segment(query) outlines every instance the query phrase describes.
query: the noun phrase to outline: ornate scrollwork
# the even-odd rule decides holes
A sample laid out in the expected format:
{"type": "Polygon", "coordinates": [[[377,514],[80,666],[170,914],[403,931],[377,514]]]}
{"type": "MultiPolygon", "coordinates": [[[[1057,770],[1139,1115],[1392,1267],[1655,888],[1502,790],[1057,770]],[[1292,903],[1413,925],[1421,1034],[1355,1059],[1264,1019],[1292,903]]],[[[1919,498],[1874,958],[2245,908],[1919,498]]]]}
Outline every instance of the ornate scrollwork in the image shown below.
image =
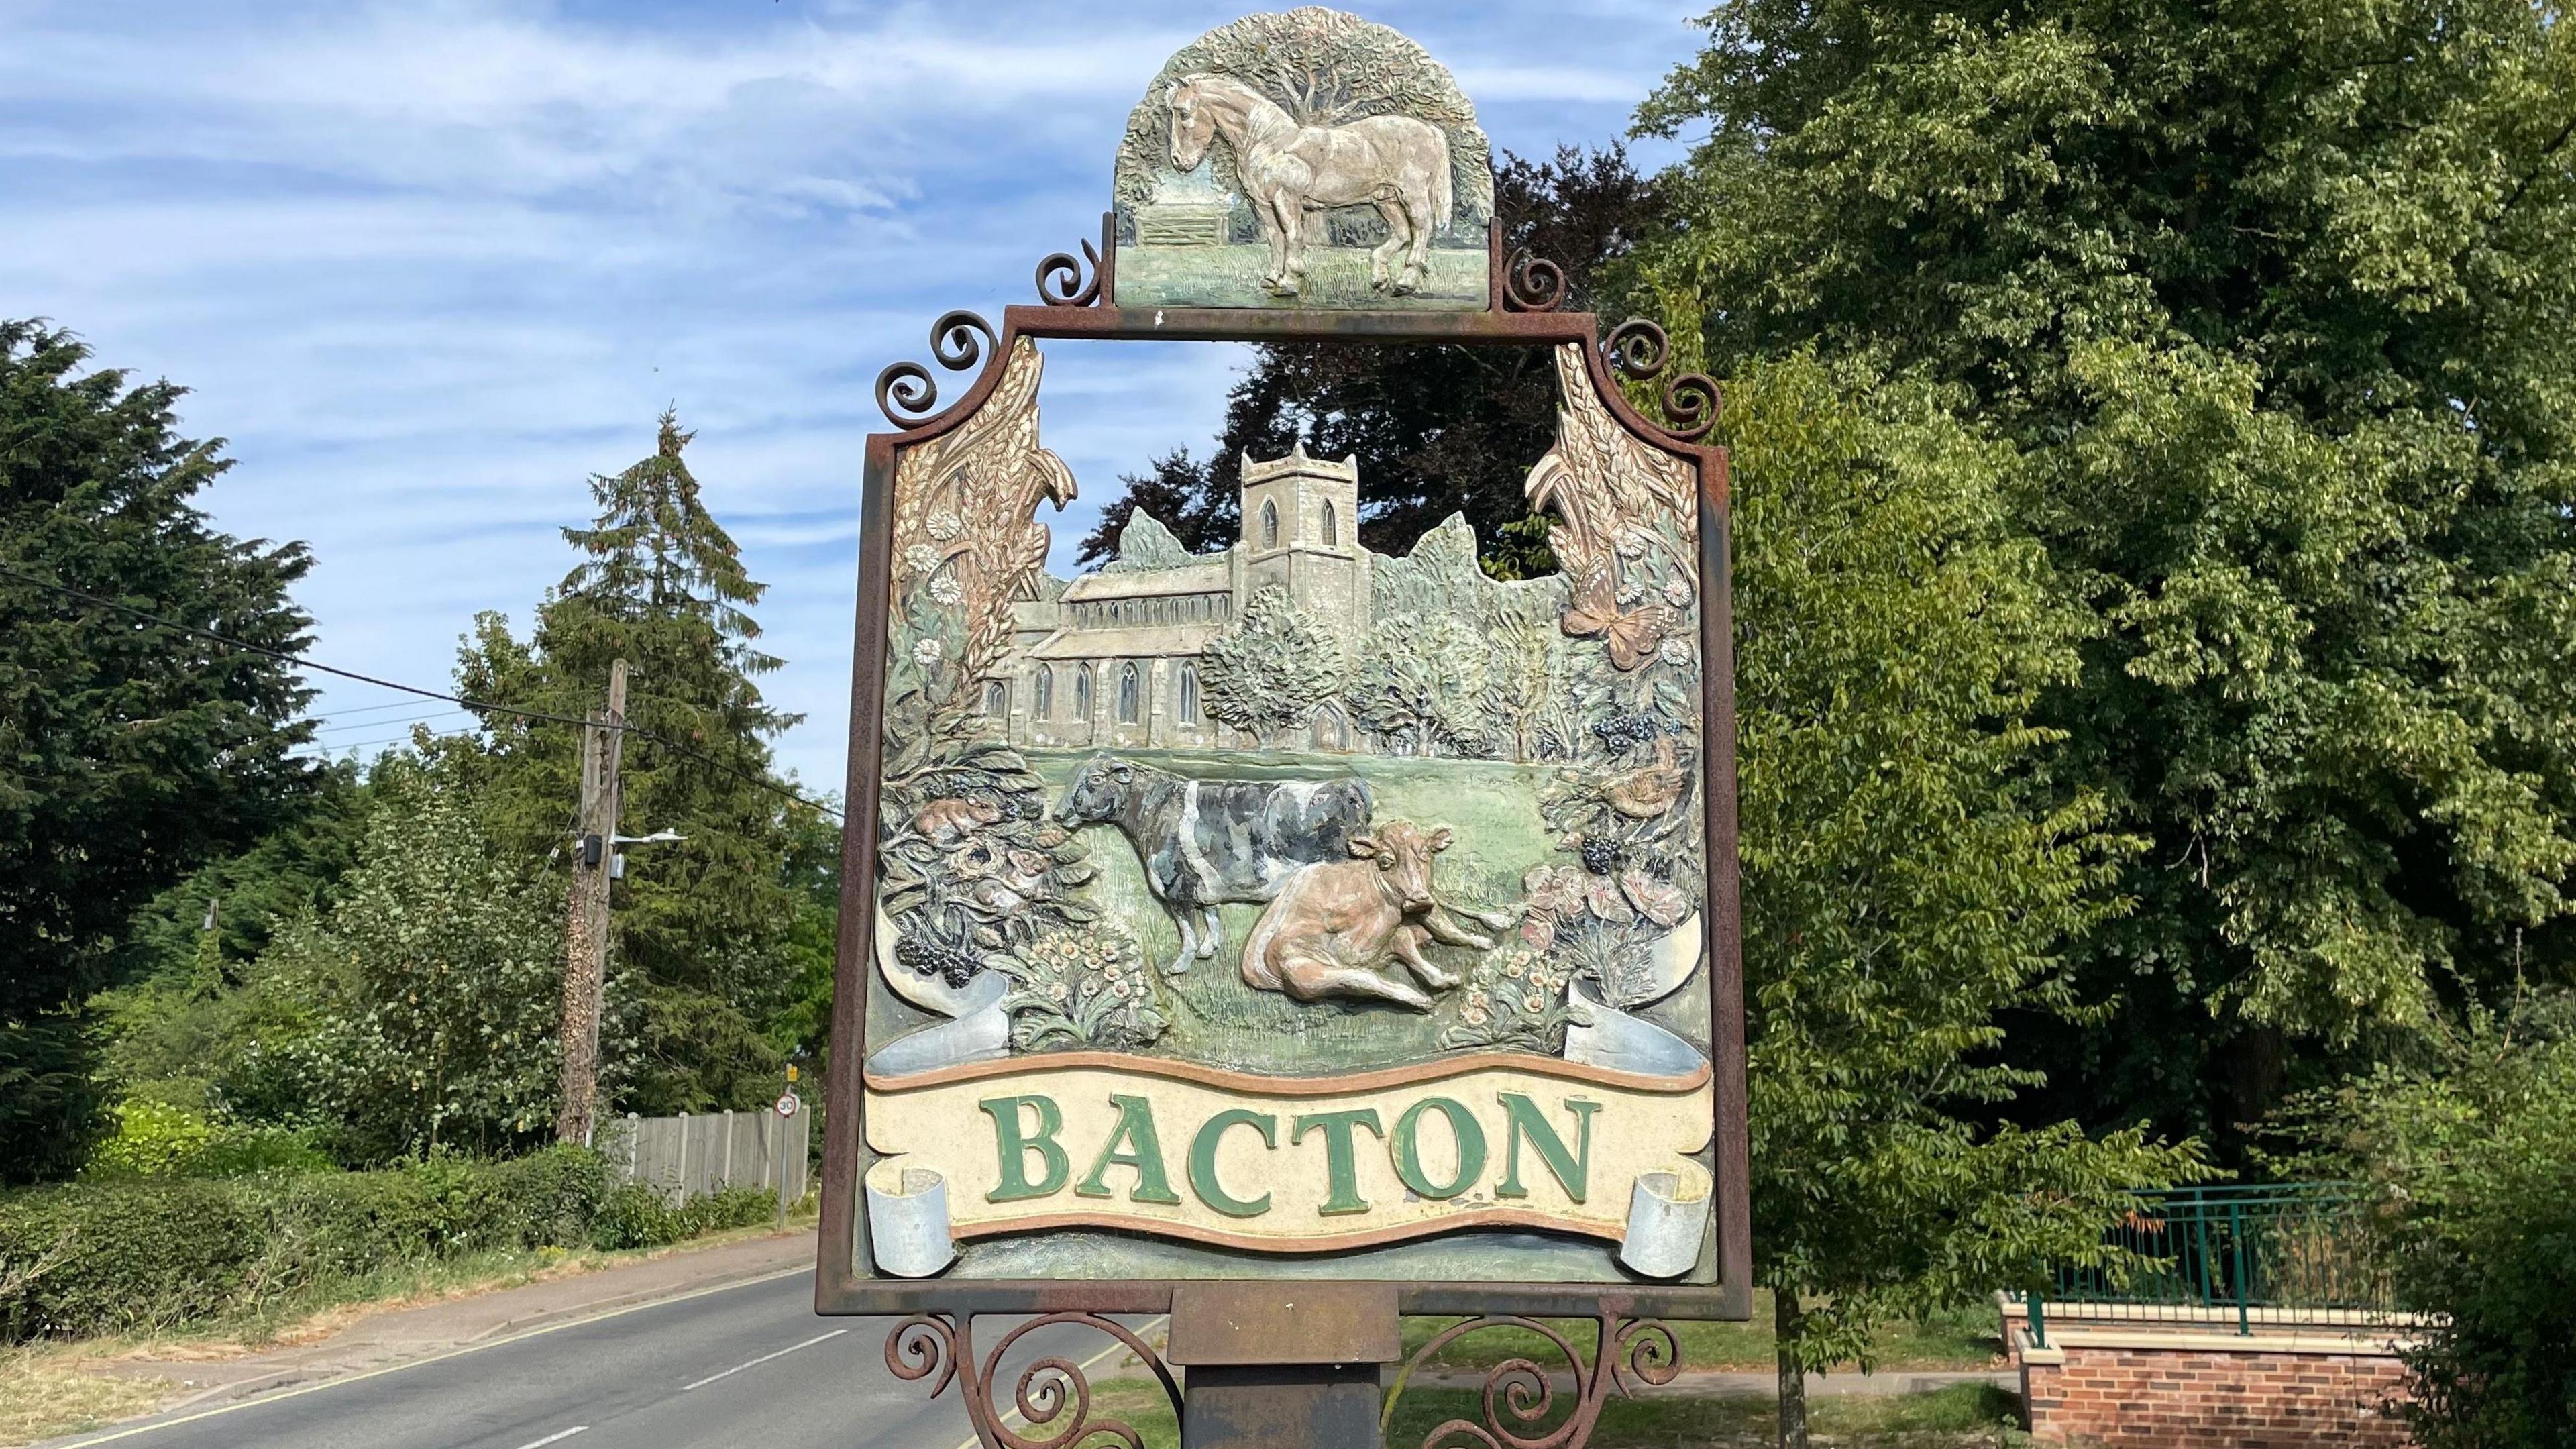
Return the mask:
{"type": "Polygon", "coordinates": [[[1144,1449],[1141,1435],[1133,1425],[1117,1418],[1093,1416],[1093,1388],[1079,1363],[1055,1356],[1041,1357],[1021,1372],[1014,1383],[1011,1411],[998,1410],[994,1403],[995,1378],[1008,1351],[1024,1336],[1044,1327],[1073,1324],[1108,1334],[1150,1367],[1178,1417],[1183,1409],[1181,1389],[1161,1357],[1131,1330],[1104,1316],[1080,1312],[1063,1312],[1031,1318],[1009,1331],[978,1361],[972,1339],[972,1315],[918,1314],[899,1323],[888,1335],[884,1351],[887,1367],[899,1380],[916,1381],[938,1374],[929,1397],[938,1399],[952,1380],[959,1382],[970,1422],[983,1449],[1081,1449],[1096,1442],[1144,1449]],[[1006,1421],[1013,1416],[1025,1422],[1028,1433],[1014,1432],[1006,1421]]]}
{"type": "Polygon", "coordinates": [[[1568,295],[1566,279],[1562,267],[1523,248],[1514,253],[1504,269],[1505,304],[1511,310],[1534,312],[1554,311],[1568,295]]]}
{"type": "Polygon", "coordinates": [[[1542,1337],[1564,1361],[1564,1370],[1553,1370],[1526,1358],[1507,1359],[1486,1372],[1481,1397],[1481,1420],[1453,1419],[1438,1424],[1425,1436],[1420,1449],[1459,1449],[1470,1444],[1485,1449],[1583,1449],[1610,1396],[1634,1397],[1639,1387],[1670,1384],[1679,1371],[1678,1339],[1661,1321],[1623,1318],[1607,1313],[1598,1316],[1596,1341],[1589,1362],[1565,1335],[1537,1319],[1495,1314],[1464,1321],[1437,1334],[1409,1358],[1391,1386],[1381,1412],[1381,1437],[1392,1422],[1395,1407],[1417,1369],[1459,1338],[1496,1327],[1515,1327],[1542,1337]],[[1557,1373],[1572,1374],[1575,1403],[1567,1417],[1552,1428],[1543,1427],[1556,1410],[1557,1373]]]}
{"type": "Polygon", "coordinates": [[[1100,253],[1091,242],[1080,243],[1083,256],[1079,259],[1066,252],[1053,253],[1040,260],[1036,272],[1036,286],[1042,301],[1050,307],[1086,307],[1098,302],[1101,289],[1100,253]]]}
{"type": "MultiPolygon", "coordinates": [[[[1659,395],[1665,421],[1658,427],[1677,442],[1692,442],[1706,435],[1716,423],[1723,395],[1717,382],[1702,373],[1687,372],[1662,382],[1659,395]]],[[[1659,378],[1670,358],[1670,344],[1662,327],[1647,319],[1632,319],[1613,329],[1603,341],[1604,351],[1614,370],[1639,382],[1652,382],[1659,378]]]]}
{"type": "MultiPolygon", "coordinates": [[[[930,371],[916,362],[898,361],[883,369],[876,382],[876,400],[882,412],[901,429],[916,426],[936,413],[939,391],[930,371]]],[[[963,309],[946,312],[934,323],[930,334],[933,357],[945,371],[964,371],[976,367],[991,350],[998,356],[998,333],[978,314],[963,309]]]]}

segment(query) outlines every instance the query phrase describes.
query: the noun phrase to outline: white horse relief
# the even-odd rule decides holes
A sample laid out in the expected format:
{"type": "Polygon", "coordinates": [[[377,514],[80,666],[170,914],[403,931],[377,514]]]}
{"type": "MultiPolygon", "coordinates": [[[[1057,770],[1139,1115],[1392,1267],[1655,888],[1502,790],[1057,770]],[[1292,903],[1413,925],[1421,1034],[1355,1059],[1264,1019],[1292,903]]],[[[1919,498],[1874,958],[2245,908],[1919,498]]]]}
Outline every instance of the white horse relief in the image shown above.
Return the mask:
{"type": "Polygon", "coordinates": [[[1197,167],[1213,139],[1221,135],[1234,150],[1237,171],[1270,253],[1270,267],[1261,284],[1275,296],[1297,296],[1305,278],[1310,214],[1346,206],[1371,204],[1387,222],[1388,239],[1371,250],[1371,286],[1378,291],[1402,297],[1421,288],[1432,235],[1453,219],[1453,187],[1448,139],[1442,129],[1412,117],[1386,115],[1332,127],[1300,125],[1286,110],[1240,80],[1205,72],[1187,75],[1169,88],[1172,163],[1184,173],[1197,167]],[[1391,274],[1390,264],[1400,251],[1406,258],[1391,274]]]}

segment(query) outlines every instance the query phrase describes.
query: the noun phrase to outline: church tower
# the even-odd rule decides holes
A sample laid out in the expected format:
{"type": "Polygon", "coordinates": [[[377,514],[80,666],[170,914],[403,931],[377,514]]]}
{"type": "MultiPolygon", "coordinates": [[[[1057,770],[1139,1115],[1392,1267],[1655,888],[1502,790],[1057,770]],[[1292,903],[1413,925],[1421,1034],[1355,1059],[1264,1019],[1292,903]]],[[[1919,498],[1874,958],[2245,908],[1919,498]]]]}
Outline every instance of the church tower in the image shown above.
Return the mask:
{"type": "Polygon", "coordinates": [[[1286,586],[1295,601],[1348,647],[1370,626],[1369,554],[1358,543],[1358,481],[1355,455],[1337,462],[1309,457],[1300,441],[1286,457],[1259,463],[1246,452],[1240,460],[1241,551],[1246,596],[1272,585],[1286,586]]]}

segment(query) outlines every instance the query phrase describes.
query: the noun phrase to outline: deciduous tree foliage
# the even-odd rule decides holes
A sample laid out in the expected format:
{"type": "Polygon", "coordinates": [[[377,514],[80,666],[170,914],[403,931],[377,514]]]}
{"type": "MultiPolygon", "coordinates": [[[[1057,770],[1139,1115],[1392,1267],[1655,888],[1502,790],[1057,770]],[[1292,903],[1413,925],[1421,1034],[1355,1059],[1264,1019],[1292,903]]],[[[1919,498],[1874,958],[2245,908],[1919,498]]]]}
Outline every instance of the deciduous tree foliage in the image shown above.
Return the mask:
{"type": "MultiPolygon", "coordinates": [[[[791,936],[799,915],[789,867],[809,811],[777,792],[767,742],[796,720],[769,707],[756,682],[780,663],[756,647],[760,629],[750,612],[766,589],[745,574],[734,543],[708,511],[682,455],[690,435],[665,413],[654,453],[618,474],[590,480],[599,515],[591,527],[564,530],[583,560],[544,601],[524,643],[498,615],[485,615],[463,650],[457,678],[463,694],[558,714],[583,714],[603,703],[612,660],[631,665],[627,718],[645,732],[626,738],[621,830],[636,836],[669,828],[687,839],[631,849],[625,877],[612,888],[612,1007],[603,1052],[630,1075],[626,1106],[649,1113],[753,1105],[774,1095],[778,1057],[757,1028],[797,991],[791,936]]],[[[553,723],[492,718],[483,745],[452,747],[474,755],[497,839],[531,859],[567,860],[579,795],[580,731],[553,723]]]]}
{"type": "Polygon", "coordinates": [[[497,1153],[538,1143],[551,1128],[556,1101],[562,930],[561,893],[494,840],[456,765],[389,753],[372,771],[364,841],[333,907],[287,925],[253,966],[249,1001],[237,1002],[218,1094],[239,1114],[307,1128],[346,1163],[370,1165],[447,1146],[497,1153]]]}
{"type": "MultiPolygon", "coordinates": [[[[289,754],[308,732],[288,723],[310,697],[290,665],[84,604],[23,581],[0,576],[0,1182],[51,1175],[75,1168],[101,1123],[88,997],[111,982],[118,935],[136,908],[207,860],[248,844],[313,783],[313,766],[289,754]]],[[[302,545],[238,539],[211,528],[192,500],[230,466],[218,441],[180,437],[173,409],[184,391],[164,381],[137,385],[118,369],[84,370],[89,351],[69,333],[32,321],[0,321],[0,565],[284,652],[302,648],[309,620],[287,597],[309,563],[302,545]]]]}
{"type": "Polygon", "coordinates": [[[2576,45],[2555,5],[2518,0],[1903,4],[1887,0],[1735,0],[1707,17],[1712,39],[1640,112],[1646,129],[1694,138],[1690,160],[1656,182],[1679,224],[1644,257],[1646,279],[1721,375],[1802,346],[1955,383],[1964,415],[1991,425],[2021,453],[2014,513],[2095,620],[2077,675],[2050,687],[2034,715],[2070,736],[2054,772],[2102,793],[2120,827],[2148,837],[2118,881],[2139,909],[2091,938],[2082,982],[2131,1011],[2072,1043],[2053,1030],[2025,1046],[2072,1068],[2039,1107],[2221,1128],[2258,1114],[2290,1078],[2285,1063],[2385,1024],[2415,1024],[2445,996],[2570,971],[2567,872],[2576,855],[2576,348],[2576,45]]]}
{"type": "Polygon", "coordinates": [[[2111,881],[2131,843],[2109,832],[2099,797],[2054,788],[2047,769],[2066,737],[2028,720],[2043,690],[2074,677],[2087,619],[2053,593],[2043,551],[2015,533],[2007,485],[2013,453],[1949,417],[1949,390],[1796,356],[1738,370],[1719,439],[1732,449],[1742,835],[1755,1255],[1779,1306],[1784,1429],[1804,1443],[1798,1371],[1867,1356],[1871,1325],[2024,1282],[2043,1261],[2102,1261],[2101,1230],[2127,1209],[2129,1190],[2193,1174],[2193,1151],[2154,1143],[2134,1127],[2094,1139],[2067,1122],[2033,1129],[1976,1125],[2038,1077],[1997,1059],[2004,1010],[2071,1010],[2066,951],[2118,913],[2111,881]]]}
{"type": "Polygon", "coordinates": [[[1320,624],[1302,612],[1284,587],[1272,586],[1253,595],[1235,625],[1209,642],[1201,662],[1206,714],[1220,723],[1251,732],[1266,742],[1308,722],[1316,706],[1333,697],[1341,685],[1345,666],[1340,647],[1320,624]]]}

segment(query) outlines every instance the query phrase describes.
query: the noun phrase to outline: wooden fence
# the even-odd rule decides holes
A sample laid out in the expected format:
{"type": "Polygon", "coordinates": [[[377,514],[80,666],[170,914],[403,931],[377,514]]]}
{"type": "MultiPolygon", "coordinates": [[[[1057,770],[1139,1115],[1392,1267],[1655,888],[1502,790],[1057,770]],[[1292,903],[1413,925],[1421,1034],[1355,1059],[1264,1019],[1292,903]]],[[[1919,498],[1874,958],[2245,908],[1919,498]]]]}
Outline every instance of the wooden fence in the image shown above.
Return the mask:
{"type": "Polygon", "coordinates": [[[729,1112],[644,1118],[632,1114],[608,1124],[610,1130],[602,1133],[602,1150],[621,1167],[625,1180],[660,1186],[674,1202],[715,1193],[728,1187],[775,1188],[779,1183],[779,1151],[786,1151],[786,1201],[798,1201],[807,1189],[811,1110],[783,1119],[771,1111],[729,1112]]]}

